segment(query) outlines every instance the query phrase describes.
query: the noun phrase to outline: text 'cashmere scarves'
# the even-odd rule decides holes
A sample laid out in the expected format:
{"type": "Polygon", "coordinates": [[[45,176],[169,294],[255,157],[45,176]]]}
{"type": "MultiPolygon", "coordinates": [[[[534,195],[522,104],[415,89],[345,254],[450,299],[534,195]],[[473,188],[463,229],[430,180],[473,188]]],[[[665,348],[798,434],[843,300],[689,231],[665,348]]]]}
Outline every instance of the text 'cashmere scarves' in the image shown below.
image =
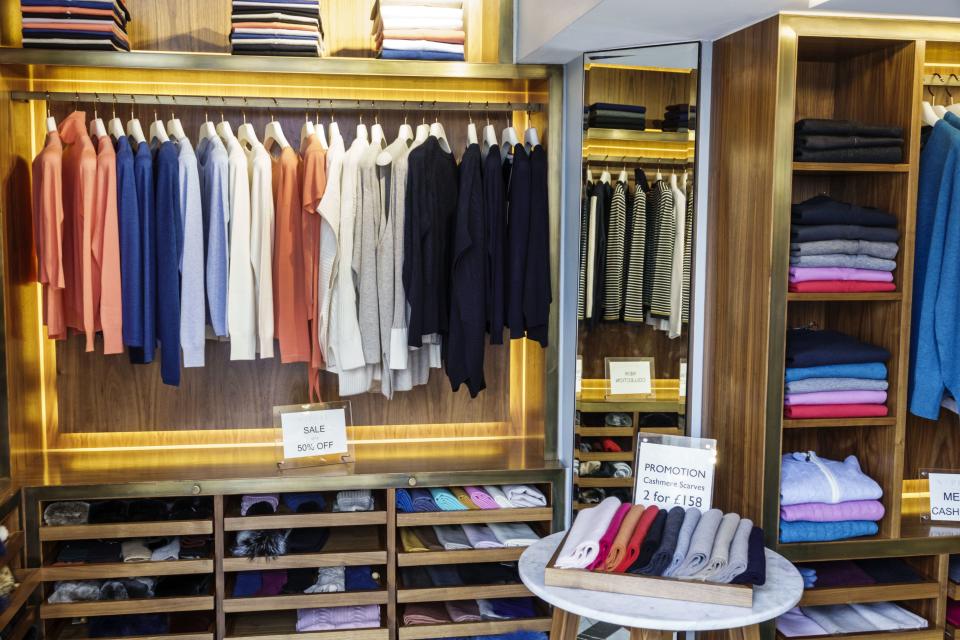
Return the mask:
{"type": "Polygon", "coordinates": [[[615,567],[614,571],[620,573],[626,572],[634,563],[639,556],[641,546],[646,536],[653,524],[660,509],[655,506],[650,506],[645,508],[635,528],[630,536],[622,561],[615,567]]]}
{"type": "Polygon", "coordinates": [[[606,532],[612,520],[621,505],[621,501],[615,497],[610,497],[605,499],[597,506],[580,511],[572,526],[555,564],[557,568],[568,568],[585,569],[593,563],[600,551],[600,540],[606,532]]]}
{"type": "Polygon", "coordinates": [[[690,578],[705,568],[710,557],[721,521],[723,514],[719,509],[710,509],[702,515],[692,536],[687,556],[678,569],[673,572],[673,576],[681,578],[690,578]]]}
{"type": "Polygon", "coordinates": [[[626,555],[627,547],[635,529],[645,510],[644,505],[632,505],[623,519],[605,560],[603,569],[606,571],[615,571],[618,565],[622,562],[626,555]]]}
{"type": "Polygon", "coordinates": [[[639,571],[643,574],[647,575],[660,576],[671,563],[678,542],[679,534],[685,518],[685,510],[681,507],[674,507],[667,514],[665,521],[663,535],[659,546],[656,550],[648,564],[639,571]]]}
{"type": "Polygon", "coordinates": [[[630,509],[630,504],[621,504],[611,520],[606,531],[599,541],[600,550],[596,558],[588,567],[590,571],[603,566],[609,553],[610,549],[624,519],[630,509]]]}
{"type": "Polygon", "coordinates": [[[631,573],[637,573],[650,562],[655,551],[659,548],[663,535],[667,514],[666,510],[660,510],[657,514],[646,536],[640,545],[639,554],[636,560],[628,570],[631,573]]]}
{"type": "Polygon", "coordinates": [[[663,573],[662,576],[672,576],[676,570],[680,567],[687,555],[693,534],[701,517],[701,511],[696,508],[692,507],[686,510],[680,530],[678,534],[677,541],[673,556],[670,563],[663,573]]]}

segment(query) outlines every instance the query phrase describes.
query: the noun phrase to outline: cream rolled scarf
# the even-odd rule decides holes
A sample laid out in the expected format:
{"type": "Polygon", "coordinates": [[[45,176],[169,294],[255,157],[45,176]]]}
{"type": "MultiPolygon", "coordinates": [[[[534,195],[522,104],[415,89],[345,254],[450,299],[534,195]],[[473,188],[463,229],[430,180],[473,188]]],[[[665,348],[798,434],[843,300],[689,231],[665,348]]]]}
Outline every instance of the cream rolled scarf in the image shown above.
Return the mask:
{"type": "Polygon", "coordinates": [[[722,583],[729,583],[737,576],[746,571],[748,563],[749,538],[754,525],[751,519],[742,518],[739,522],[730,547],[729,560],[725,569],[707,579],[711,582],[722,583]]]}
{"type": "Polygon", "coordinates": [[[514,508],[514,506],[500,487],[492,485],[484,485],[483,488],[494,500],[500,508],[514,508]]]}
{"type": "Polygon", "coordinates": [[[494,523],[492,522],[487,525],[498,541],[502,543],[504,547],[524,547],[532,545],[538,541],[539,537],[533,529],[526,523],[521,522],[503,523],[494,523]]]}
{"type": "Polygon", "coordinates": [[[564,568],[584,569],[595,561],[600,550],[599,540],[606,532],[622,502],[617,498],[612,496],[605,499],[595,507],[581,510],[571,528],[563,547],[555,562],[555,567],[564,568]]]}
{"type": "Polygon", "coordinates": [[[717,533],[723,514],[719,509],[712,509],[702,514],[700,518],[692,537],[686,557],[680,567],[674,571],[672,575],[679,578],[688,578],[693,576],[705,567],[710,556],[717,533]]]}
{"type": "Polygon", "coordinates": [[[146,562],[151,560],[151,552],[145,545],[143,540],[137,539],[124,540],[121,544],[121,554],[123,562],[127,563],[140,562],[146,562]]]}
{"type": "Polygon", "coordinates": [[[529,485],[504,485],[503,490],[506,496],[513,506],[520,508],[529,507],[537,507],[546,506],[547,502],[546,498],[540,490],[533,486],[529,485]]]}
{"type": "Polygon", "coordinates": [[[714,577],[722,573],[729,562],[730,548],[741,518],[737,513],[727,513],[721,519],[710,555],[705,567],[693,577],[699,580],[708,580],[712,581],[714,577]]]}
{"type": "Polygon", "coordinates": [[[681,527],[672,561],[663,574],[664,577],[668,577],[673,576],[685,559],[689,550],[693,534],[696,529],[701,517],[701,513],[699,509],[692,507],[685,512],[683,523],[681,527]]]}

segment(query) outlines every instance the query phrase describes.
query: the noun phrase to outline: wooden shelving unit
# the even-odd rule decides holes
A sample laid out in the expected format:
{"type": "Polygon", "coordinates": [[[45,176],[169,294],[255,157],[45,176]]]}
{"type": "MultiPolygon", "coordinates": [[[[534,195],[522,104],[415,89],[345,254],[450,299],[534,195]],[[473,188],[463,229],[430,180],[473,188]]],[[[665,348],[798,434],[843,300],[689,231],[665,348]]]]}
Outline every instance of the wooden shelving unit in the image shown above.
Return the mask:
{"type": "Polygon", "coordinates": [[[525,548],[515,547],[506,548],[439,551],[415,552],[397,552],[398,567],[425,566],[443,564],[458,564],[492,562],[517,562],[525,548]]]}
{"type": "Polygon", "coordinates": [[[99,539],[111,539],[176,536],[181,535],[201,535],[213,533],[213,522],[209,520],[185,520],[183,521],[137,522],[104,524],[70,525],[52,527],[46,526],[40,528],[39,537],[42,542],[99,539]]]}
{"type": "Polygon", "coordinates": [[[402,627],[398,629],[398,640],[423,640],[435,638],[491,635],[507,633],[511,631],[549,631],[551,626],[551,617],[545,616],[523,620],[488,621],[468,623],[456,623],[436,625],[421,625],[402,627]]]}
{"type": "Polygon", "coordinates": [[[9,533],[8,537],[4,544],[5,552],[0,558],[0,567],[9,567],[19,584],[7,597],[8,601],[7,607],[0,614],[0,630],[6,630],[12,625],[6,638],[10,640],[21,640],[34,625],[37,619],[37,608],[31,601],[41,584],[36,569],[25,568],[24,555],[26,536],[22,529],[22,518],[21,497],[20,492],[12,488],[6,488],[0,496],[0,523],[6,527],[9,533]]]}
{"type": "Polygon", "coordinates": [[[179,597],[99,601],[67,603],[45,603],[40,605],[40,616],[42,620],[65,618],[74,618],[94,616],[182,612],[214,610],[214,595],[203,595],[201,596],[179,597]]]}

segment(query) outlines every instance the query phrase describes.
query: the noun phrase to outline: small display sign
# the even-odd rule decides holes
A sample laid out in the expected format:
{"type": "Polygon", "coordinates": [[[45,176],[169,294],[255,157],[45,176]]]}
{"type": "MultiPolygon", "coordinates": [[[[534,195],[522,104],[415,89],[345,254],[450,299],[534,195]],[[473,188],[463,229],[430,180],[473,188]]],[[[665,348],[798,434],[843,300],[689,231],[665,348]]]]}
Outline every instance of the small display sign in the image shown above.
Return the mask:
{"type": "Polygon", "coordinates": [[[710,439],[640,433],[636,460],[634,500],[636,504],[653,505],[663,508],[678,506],[686,508],[695,507],[703,511],[711,508],[715,469],[717,456],[716,440],[710,439]]]}
{"type": "Polygon", "coordinates": [[[274,407],[275,426],[280,429],[280,440],[278,444],[280,460],[277,464],[281,467],[289,467],[334,464],[350,461],[350,446],[347,433],[347,426],[350,421],[350,406],[348,402],[322,403],[274,407]]]}
{"type": "Polygon", "coordinates": [[[610,386],[608,396],[622,398],[645,398],[653,395],[654,364],[654,358],[605,358],[607,375],[610,386]]]}
{"type": "Polygon", "coordinates": [[[928,475],[929,482],[930,520],[939,521],[960,522],[960,473],[954,472],[938,472],[930,471],[928,475]]]}

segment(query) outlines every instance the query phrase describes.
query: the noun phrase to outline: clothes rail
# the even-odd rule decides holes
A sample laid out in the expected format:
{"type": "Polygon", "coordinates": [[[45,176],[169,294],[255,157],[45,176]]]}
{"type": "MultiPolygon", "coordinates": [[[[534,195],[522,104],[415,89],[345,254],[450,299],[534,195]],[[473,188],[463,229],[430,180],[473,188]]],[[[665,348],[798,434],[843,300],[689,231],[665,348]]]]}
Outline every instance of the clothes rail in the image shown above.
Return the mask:
{"type": "Polygon", "coordinates": [[[939,86],[956,87],[960,87],[960,76],[956,73],[952,73],[945,75],[938,73],[926,75],[923,78],[923,82],[924,86],[931,86],[935,87],[939,86]]]}
{"type": "Polygon", "coordinates": [[[13,91],[10,98],[20,101],[43,100],[54,102],[78,102],[108,104],[162,105],[172,107],[195,106],[211,108],[257,108],[287,110],[305,110],[366,111],[374,110],[397,111],[462,111],[481,113],[488,111],[505,112],[517,111],[541,112],[543,103],[483,102],[450,102],[407,100],[364,100],[301,98],[282,98],[176,95],[47,92],[35,91],[13,91]]]}

